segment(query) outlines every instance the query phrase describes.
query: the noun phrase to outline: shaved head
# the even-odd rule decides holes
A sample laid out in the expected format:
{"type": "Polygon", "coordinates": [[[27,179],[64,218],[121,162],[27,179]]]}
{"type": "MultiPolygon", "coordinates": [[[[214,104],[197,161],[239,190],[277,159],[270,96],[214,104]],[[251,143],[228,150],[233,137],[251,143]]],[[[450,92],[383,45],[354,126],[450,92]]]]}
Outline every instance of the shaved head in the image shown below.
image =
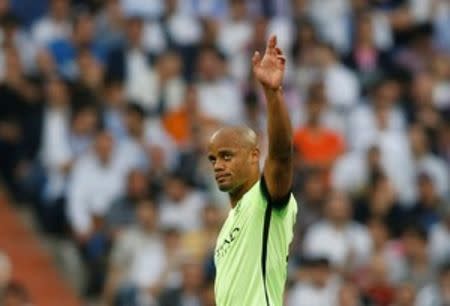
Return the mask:
{"type": "Polygon", "coordinates": [[[208,151],[208,158],[213,165],[217,183],[220,190],[232,193],[241,188],[245,187],[259,177],[259,160],[260,154],[258,146],[258,138],[256,133],[251,129],[245,126],[222,127],[214,133],[209,140],[208,151]]]}
{"type": "Polygon", "coordinates": [[[232,126],[228,127],[223,127],[218,130],[211,136],[210,140],[210,144],[217,142],[221,142],[225,139],[225,142],[230,142],[230,145],[237,145],[243,148],[253,149],[258,147],[258,139],[256,134],[251,128],[244,126],[232,126]]]}

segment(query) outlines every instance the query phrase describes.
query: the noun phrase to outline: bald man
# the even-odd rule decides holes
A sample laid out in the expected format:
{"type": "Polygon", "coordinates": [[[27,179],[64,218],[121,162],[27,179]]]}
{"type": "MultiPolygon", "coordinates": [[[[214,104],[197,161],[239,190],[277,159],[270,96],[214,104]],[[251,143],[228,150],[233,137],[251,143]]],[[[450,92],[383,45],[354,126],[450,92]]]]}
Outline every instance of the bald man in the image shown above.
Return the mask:
{"type": "Polygon", "coordinates": [[[297,204],[291,192],[293,171],[293,152],[291,123],[285,106],[281,87],[285,69],[285,59],[277,44],[276,37],[271,37],[268,42],[264,56],[256,52],[253,58],[253,73],[262,86],[267,101],[268,111],[268,136],[269,142],[268,155],[261,175],[259,167],[260,152],[255,132],[245,127],[225,127],[214,133],[210,140],[208,151],[208,157],[213,167],[218,187],[229,195],[232,208],[219,234],[216,246],[214,259],[216,268],[215,295],[217,306],[282,306],[283,294],[286,281],[288,250],[293,237],[293,232],[297,211],[297,204]]]}

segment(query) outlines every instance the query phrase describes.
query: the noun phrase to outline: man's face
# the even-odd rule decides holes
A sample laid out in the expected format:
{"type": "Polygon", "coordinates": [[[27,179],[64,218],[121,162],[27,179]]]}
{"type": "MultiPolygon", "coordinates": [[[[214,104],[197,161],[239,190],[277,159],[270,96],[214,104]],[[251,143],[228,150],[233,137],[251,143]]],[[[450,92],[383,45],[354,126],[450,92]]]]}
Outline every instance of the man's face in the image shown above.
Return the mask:
{"type": "Polygon", "coordinates": [[[199,71],[202,78],[207,81],[213,81],[220,77],[222,72],[223,64],[220,58],[213,52],[208,50],[200,54],[199,58],[199,71]]]}
{"type": "Polygon", "coordinates": [[[350,204],[348,200],[344,195],[340,194],[336,194],[331,196],[326,205],[327,218],[333,222],[340,223],[344,223],[348,221],[350,217],[351,213],[350,208],[350,204]]]}
{"type": "Polygon", "coordinates": [[[106,162],[108,162],[110,158],[113,149],[114,141],[111,135],[107,133],[102,133],[97,136],[97,137],[95,145],[96,152],[101,161],[106,162]]]}
{"type": "Polygon", "coordinates": [[[133,172],[129,174],[128,181],[128,192],[129,196],[134,197],[139,197],[146,194],[148,186],[148,182],[147,178],[143,172],[137,171],[133,171],[133,172]]]}
{"type": "Polygon", "coordinates": [[[144,122],[143,118],[138,114],[134,112],[130,111],[127,111],[125,115],[125,122],[128,132],[132,135],[139,135],[141,132],[143,128],[144,122]]]}
{"type": "Polygon", "coordinates": [[[149,230],[153,230],[156,224],[156,222],[158,215],[153,203],[152,203],[147,200],[143,202],[138,204],[137,209],[136,207],[136,212],[139,224],[145,229],[149,230]]]}
{"type": "Polygon", "coordinates": [[[258,167],[259,159],[259,150],[256,148],[251,148],[240,145],[239,140],[233,135],[219,135],[210,141],[208,148],[208,158],[213,167],[216,181],[220,190],[226,192],[232,192],[244,184],[248,179],[254,167],[258,167]]]}

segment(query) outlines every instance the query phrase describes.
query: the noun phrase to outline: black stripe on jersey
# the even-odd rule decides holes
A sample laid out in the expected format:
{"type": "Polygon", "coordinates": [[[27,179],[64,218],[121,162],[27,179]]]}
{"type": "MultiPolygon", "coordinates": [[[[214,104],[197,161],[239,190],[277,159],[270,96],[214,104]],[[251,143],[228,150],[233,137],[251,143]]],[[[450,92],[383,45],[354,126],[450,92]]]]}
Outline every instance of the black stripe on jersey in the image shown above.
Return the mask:
{"type": "Polygon", "coordinates": [[[268,254],[268,243],[270,224],[272,212],[272,209],[281,209],[287,206],[290,198],[291,192],[290,192],[284,197],[278,201],[274,201],[272,200],[268,190],[264,176],[262,174],[260,185],[261,191],[263,195],[267,201],[267,205],[264,218],[262,241],[262,251],[261,262],[264,290],[266,301],[266,305],[270,306],[269,298],[267,289],[266,278],[267,252],[268,254]]]}
{"type": "Polygon", "coordinates": [[[267,260],[268,238],[269,232],[272,210],[272,208],[268,200],[268,204],[266,208],[264,220],[262,242],[262,252],[261,261],[262,271],[264,290],[266,302],[266,306],[270,306],[266,282],[266,268],[267,260]]]}

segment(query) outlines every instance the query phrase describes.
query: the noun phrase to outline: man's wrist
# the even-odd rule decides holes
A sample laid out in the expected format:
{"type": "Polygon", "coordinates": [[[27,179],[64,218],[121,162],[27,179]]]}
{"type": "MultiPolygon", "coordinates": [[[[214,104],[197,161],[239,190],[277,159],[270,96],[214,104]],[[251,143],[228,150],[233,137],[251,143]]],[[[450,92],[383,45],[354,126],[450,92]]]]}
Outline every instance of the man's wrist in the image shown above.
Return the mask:
{"type": "Polygon", "coordinates": [[[268,86],[263,86],[263,89],[265,94],[268,99],[273,98],[275,98],[281,94],[282,94],[283,90],[282,86],[280,86],[276,88],[266,87],[268,86]]]}

